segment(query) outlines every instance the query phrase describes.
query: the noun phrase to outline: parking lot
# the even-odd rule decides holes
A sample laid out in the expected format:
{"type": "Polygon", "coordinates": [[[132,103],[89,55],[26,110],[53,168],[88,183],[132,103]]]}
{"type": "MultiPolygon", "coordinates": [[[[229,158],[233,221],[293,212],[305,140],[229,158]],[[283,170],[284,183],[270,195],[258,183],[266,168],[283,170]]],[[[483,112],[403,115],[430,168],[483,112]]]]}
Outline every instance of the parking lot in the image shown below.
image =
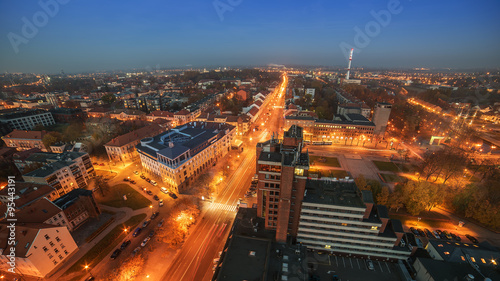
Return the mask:
{"type": "Polygon", "coordinates": [[[308,257],[309,264],[312,261],[316,261],[317,267],[314,271],[320,278],[320,280],[333,280],[333,276],[337,275],[340,280],[345,281],[366,280],[377,281],[392,280],[396,281],[401,280],[399,272],[397,268],[397,264],[388,262],[372,260],[374,266],[374,270],[370,270],[365,259],[358,258],[337,256],[324,254],[325,255],[319,255],[310,253],[308,257]]]}

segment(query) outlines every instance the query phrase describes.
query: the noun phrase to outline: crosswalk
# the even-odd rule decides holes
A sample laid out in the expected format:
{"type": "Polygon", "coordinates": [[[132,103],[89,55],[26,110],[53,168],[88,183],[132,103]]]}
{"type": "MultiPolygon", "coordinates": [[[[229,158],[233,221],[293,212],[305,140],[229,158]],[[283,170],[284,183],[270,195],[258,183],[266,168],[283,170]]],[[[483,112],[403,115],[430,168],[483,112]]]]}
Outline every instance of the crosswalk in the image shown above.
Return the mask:
{"type": "Polygon", "coordinates": [[[211,203],[209,207],[209,209],[222,210],[234,212],[238,211],[236,209],[237,207],[233,205],[229,205],[218,203],[211,203]]]}

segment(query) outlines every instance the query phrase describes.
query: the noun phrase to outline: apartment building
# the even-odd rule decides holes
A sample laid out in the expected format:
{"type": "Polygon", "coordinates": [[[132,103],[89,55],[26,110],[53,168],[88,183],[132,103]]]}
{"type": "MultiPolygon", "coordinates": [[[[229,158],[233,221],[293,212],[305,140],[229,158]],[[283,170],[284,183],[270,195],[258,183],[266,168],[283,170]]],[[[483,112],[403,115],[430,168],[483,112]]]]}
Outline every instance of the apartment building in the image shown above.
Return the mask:
{"type": "Polygon", "coordinates": [[[28,149],[37,148],[43,151],[48,151],[44,145],[42,141],[47,132],[45,131],[33,131],[15,130],[1,138],[5,142],[6,146],[15,148],[19,151],[30,150],[28,149]]]}
{"type": "Polygon", "coordinates": [[[286,242],[289,236],[296,237],[302,199],[303,199],[309,166],[309,156],[307,152],[302,153],[303,143],[303,129],[298,126],[292,125],[284,134],[283,140],[273,138],[265,142],[257,144],[256,155],[257,153],[256,169],[259,181],[258,183],[257,202],[258,206],[257,213],[259,217],[265,218],[265,225],[266,229],[276,230],[276,240],[279,242],[286,242]]]}
{"type": "MultiPolygon", "coordinates": [[[[78,248],[70,233],[66,227],[39,223],[16,223],[15,233],[16,245],[14,254],[16,261],[15,272],[22,276],[31,276],[40,278],[44,278],[59,268],[78,248]]],[[[10,231],[7,227],[7,223],[0,221],[0,270],[6,272],[10,267],[9,263],[10,247],[8,244],[8,239],[10,231]]]]}
{"type": "Polygon", "coordinates": [[[88,185],[95,172],[88,153],[78,152],[65,152],[63,153],[35,153],[27,158],[26,161],[31,161],[44,164],[42,167],[23,175],[24,181],[40,184],[47,184],[54,188],[60,196],[70,192],[72,190],[78,188],[86,188],[88,185]]]}
{"type": "Polygon", "coordinates": [[[411,252],[408,248],[399,246],[404,233],[400,220],[393,220],[389,218],[387,208],[381,205],[374,205],[371,191],[360,191],[353,180],[341,181],[334,179],[309,179],[306,183],[306,188],[300,212],[300,219],[298,227],[297,242],[306,246],[310,249],[335,253],[349,256],[353,255],[367,258],[391,260],[406,259],[410,256],[411,252]]]}
{"type": "Polygon", "coordinates": [[[163,128],[157,124],[153,124],[150,125],[117,137],[113,139],[104,145],[109,158],[112,161],[130,161],[137,157],[137,153],[135,147],[139,143],[141,139],[154,136],[158,134],[163,131],[163,128]]]}
{"type": "Polygon", "coordinates": [[[30,130],[37,125],[50,126],[55,124],[55,121],[51,113],[40,109],[24,110],[12,109],[0,111],[0,122],[8,124],[12,129],[17,130],[30,130]]]}
{"type": "Polygon", "coordinates": [[[136,147],[139,154],[143,168],[148,172],[161,178],[164,185],[168,188],[181,190],[186,188],[191,182],[219,159],[225,156],[230,149],[235,136],[235,127],[228,124],[193,122],[175,128],[155,136],[142,139],[136,147]]]}
{"type": "Polygon", "coordinates": [[[89,218],[93,217],[97,217],[101,212],[96,202],[92,190],[80,189],[75,189],[55,200],[53,203],[60,208],[63,212],[68,222],[68,226],[71,232],[80,226],[84,224],[89,218]]]}

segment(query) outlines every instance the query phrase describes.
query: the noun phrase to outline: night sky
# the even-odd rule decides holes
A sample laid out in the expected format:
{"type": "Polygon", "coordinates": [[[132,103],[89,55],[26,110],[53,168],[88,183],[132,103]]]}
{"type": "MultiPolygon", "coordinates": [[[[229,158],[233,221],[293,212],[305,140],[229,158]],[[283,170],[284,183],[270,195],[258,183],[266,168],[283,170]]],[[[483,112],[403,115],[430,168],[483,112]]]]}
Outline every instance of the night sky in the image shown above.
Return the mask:
{"type": "MultiPolygon", "coordinates": [[[[266,1],[250,0],[168,0],[154,1],[62,0],[55,12],[53,4],[45,11],[38,1],[0,0],[0,72],[19,72],[58,73],[63,69],[66,73],[137,68],[164,68],[190,65],[199,66],[265,65],[271,63],[290,65],[319,65],[340,66],[347,65],[345,51],[351,47],[355,48],[353,67],[394,67],[467,68],[500,67],[500,0],[465,1],[427,0],[375,1],[371,0],[319,1],[270,0],[266,1]],[[374,14],[380,14],[378,23],[374,14]],[[23,16],[29,23],[23,22],[23,16]]],[[[60,3],[53,0],[40,0],[41,3],[60,3]]]]}

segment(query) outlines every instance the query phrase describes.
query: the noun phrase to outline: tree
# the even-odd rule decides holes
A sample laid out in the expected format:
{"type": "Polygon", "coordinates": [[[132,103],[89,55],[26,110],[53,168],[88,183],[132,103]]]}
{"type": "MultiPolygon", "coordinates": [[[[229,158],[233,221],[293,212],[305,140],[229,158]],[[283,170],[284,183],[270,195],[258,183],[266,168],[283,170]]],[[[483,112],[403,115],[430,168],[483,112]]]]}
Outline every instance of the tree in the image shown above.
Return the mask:
{"type": "Polygon", "coordinates": [[[381,191],[376,197],[376,204],[381,205],[387,206],[388,205],[389,197],[389,189],[387,186],[383,186],[381,191]]]}
{"type": "Polygon", "coordinates": [[[39,124],[35,125],[32,129],[32,131],[41,131],[46,130],[46,127],[45,126],[41,124],[39,124]]]}
{"type": "Polygon", "coordinates": [[[103,95],[101,98],[102,101],[107,104],[111,104],[116,101],[116,97],[113,93],[110,93],[103,95]]]}
{"type": "Polygon", "coordinates": [[[361,175],[355,179],[355,182],[357,186],[360,190],[368,190],[367,185],[366,179],[365,179],[364,175],[361,175]]]}
{"type": "Polygon", "coordinates": [[[51,145],[58,142],[62,140],[62,134],[61,134],[58,132],[48,132],[42,139],[42,141],[45,147],[49,150],[51,145]]]}
{"type": "Polygon", "coordinates": [[[95,176],[94,179],[95,188],[98,189],[102,197],[103,196],[109,191],[109,185],[106,179],[102,176],[95,176]]]}
{"type": "Polygon", "coordinates": [[[398,185],[396,185],[394,192],[389,195],[388,202],[388,206],[391,210],[394,209],[397,213],[402,206],[403,208],[403,200],[402,185],[400,184],[398,185]]]}
{"type": "Polygon", "coordinates": [[[83,128],[83,123],[71,123],[65,130],[63,134],[63,140],[69,142],[77,140],[82,134],[83,128]]]}
{"type": "Polygon", "coordinates": [[[145,260],[142,254],[138,254],[133,257],[129,258],[111,273],[106,279],[110,281],[114,280],[123,281],[133,280],[139,277],[144,267],[145,260]]]}

